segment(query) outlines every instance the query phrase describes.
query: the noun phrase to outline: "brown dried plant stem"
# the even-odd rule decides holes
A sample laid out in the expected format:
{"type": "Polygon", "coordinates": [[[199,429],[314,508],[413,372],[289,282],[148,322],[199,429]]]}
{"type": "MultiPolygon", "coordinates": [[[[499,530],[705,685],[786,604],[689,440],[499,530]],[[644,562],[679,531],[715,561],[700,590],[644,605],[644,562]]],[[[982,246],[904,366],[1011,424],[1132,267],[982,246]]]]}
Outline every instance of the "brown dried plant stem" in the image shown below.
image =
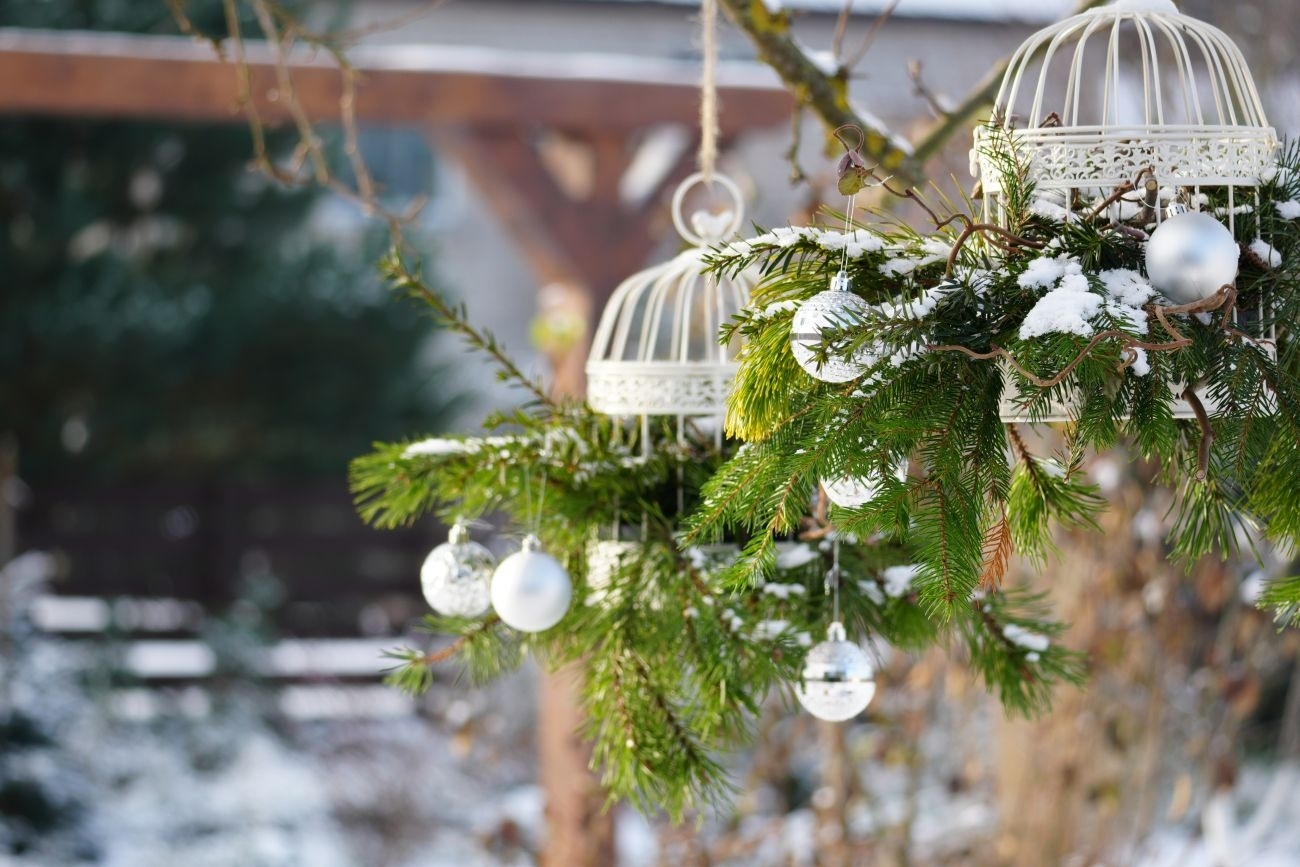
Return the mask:
{"type": "Polygon", "coordinates": [[[1173,339],[1165,344],[1142,341],[1123,331],[1111,329],[1096,334],[1074,358],[1052,377],[1043,378],[1022,366],[1009,351],[994,344],[989,352],[980,352],[961,345],[928,345],[929,350],[959,352],[977,360],[1002,359],[1011,365],[1028,381],[1041,388],[1051,388],[1061,384],[1076,367],[1102,342],[1109,339],[1123,340],[1123,350],[1140,349],[1157,352],[1177,350],[1191,345],[1192,341],[1177,330],[1167,318],[1168,314],[1181,314],[1205,312],[1224,308],[1235,301],[1235,290],[1230,286],[1225,286],[1209,298],[1186,305],[1168,306],[1149,304],[1144,309],[1156,318],[1173,339]]]}

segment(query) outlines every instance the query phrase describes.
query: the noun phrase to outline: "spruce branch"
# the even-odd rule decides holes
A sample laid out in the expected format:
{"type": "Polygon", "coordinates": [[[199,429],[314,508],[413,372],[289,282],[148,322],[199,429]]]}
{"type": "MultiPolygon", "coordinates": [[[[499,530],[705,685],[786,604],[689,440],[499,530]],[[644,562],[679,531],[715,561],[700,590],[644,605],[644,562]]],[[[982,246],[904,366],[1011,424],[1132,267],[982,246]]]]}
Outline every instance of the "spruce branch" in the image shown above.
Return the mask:
{"type": "Polygon", "coordinates": [[[1274,579],[1265,588],[1258,602],[1259,606],[1273,611],[1279,623],[1300,627],[1300,576],[1274,579]]]}
{"type": "Polygon", "coordinates": [[[557,414],[561,408],[540,383],[527,376],[505,352],[495,337],[489,332],[474,325],[469,319],[465,309],[451,304],[423,280],[422,276],[407,265],[398,248],[394,246],[380,263],[381,272],[396,288],[422,300],[430,307],[440,322],[459,334],[471,348],[490,357],[497,366],[503,377],[528,391],[539,405],[557,414]]]}

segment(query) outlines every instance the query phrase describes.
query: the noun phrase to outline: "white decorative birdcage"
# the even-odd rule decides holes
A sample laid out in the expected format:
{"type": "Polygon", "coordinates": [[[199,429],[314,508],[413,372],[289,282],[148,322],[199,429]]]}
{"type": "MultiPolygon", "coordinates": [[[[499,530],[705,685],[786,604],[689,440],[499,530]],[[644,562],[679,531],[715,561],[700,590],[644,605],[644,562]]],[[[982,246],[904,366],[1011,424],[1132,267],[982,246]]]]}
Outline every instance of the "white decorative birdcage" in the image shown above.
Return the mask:
{"type": "Polygon", "coordinates": [[[682,212],[687,192],[706,179],[697,173],[679,185],[672,202],[672,217],[679,234],[692,245],[669,261],[632,275],[613,292],[596,330],[586,369],[588,402],[596,411],[615,416],[720,416],[738,366],[736,362],[737,342],[719,343],[721,327],[748,304],[756,278],[747,271],[733,277],[705,272],[704,257],[708,247],[733,236],[743,223],[744,213],[740,190],[730,179],[714,174],[711,183],[731,196],[730,208],[718,214],[697,211],[688,223],[682,212]]]}
{"type": "MultiPolygon", "coordinates": [[[[1267,121],[1253,79],[1237,46],[1219,29],[1180,13],[1172,0],[1119,0],[1056,23],[1031,36],[1012,56],[996,99],[992,123],[976,129],[971,170],[981,179],[985,220],[1007,225],[1006,174],[1016,172],[1034,185],[1035,209],[1067,219],[1101,206],[1125,184],[1135,185],[1134,193],[1107,206],[1113,219],[1150,228],[1162,221],[1166,206],[1180,201],[1199,208],[1215,192],[1218,216],[1233,231],[1238,214],[1254,211],[1259,185],[1276,170],[1277,137],[1267,121]]],[[[1025,420],[1012,388],[1003,403],[1003,420],[1025,420]]],[[[1034,417],[1057,421],[1069,417],[1068,400],[1044,413],[1040,406],[1034,417]]],[[[1175,416],[1192,417],[1194,411],[1180,399],[1174,405],[1175,416]]]]}

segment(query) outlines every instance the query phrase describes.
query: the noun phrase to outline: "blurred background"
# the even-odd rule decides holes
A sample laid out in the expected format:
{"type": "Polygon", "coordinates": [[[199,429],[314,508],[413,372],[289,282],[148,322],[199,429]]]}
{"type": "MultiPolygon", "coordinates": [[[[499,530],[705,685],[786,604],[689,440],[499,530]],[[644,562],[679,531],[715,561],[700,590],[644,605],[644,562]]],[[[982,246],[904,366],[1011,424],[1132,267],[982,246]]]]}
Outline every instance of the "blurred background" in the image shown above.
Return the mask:
{"type": "MultiPolygon", "coordinates": [[[[420,615],[419,562],[446,534],[434,521],[390,533],[364,528],[349,503],[345,466],[374,441],[473,429],[486,412],[515,400],[414,305],[388,294],[375,275],[388,230],[327,188],[285,189],[249,166],[255,150],[243,115],[208,85],[232,80],[209,46],[184,38],[164,0],[0,0],[0,64],[11,92],[0,104],[0,866],[428,867],[538,863],[549,840],[538,764],[536,671],[480,691],[457,684],[451,668],[417,701],[382,686],[382,650],[403,642],[420,615]]],[[[1115,504],[1104,536],[1064,537],[1050,574],[1022,576],[1050,590],[1075,646],[1093,654],[1092,680],[1041,721],[1010,722],[948,655],[889,656],[876,706],[851,726],[820,725],[773,699],[756,749],[729,758],[738,790],[734,810],[680,828],[613,810],[618,865],[1300,865],[1300,641],[1251,607],[1265,574],[1288,563],[1205,562],[1186,574],[1164,560],[1165,499],[1150,469],[1119,454],[1098,456],[1089,469],[1115,504]]],[[[357,144],[389,208],[423,204],[406,233],[437,282],[531,370],[580,388],[583,328],[619,279],[674,249],[664,196],[693,163],[699,53],[694,3],[596,0],[385,0],[349,5],[300,1],[289,8],[313,28],[361,33],[353,56],[407,76],[367,103],[357,144]],[[627,80],[656,84],[655,100],[618,95],[627,80]]],[[[869,44],[851,82],[854,101],[904,138],[957,102],[1032,31],[1073,10],[1070,0],[855,2],[847,37],[869,44]]],[[[724,169],[742,184],[759,225],[802,220],[833,193],[833,164],[811,119],[792,148],[791,103],[740,32],[722,27],[724,169]]],[[[1288,2],[1181,2],[1181,9],[1225,28],[1247,55],[1274,125],[1285,135],[1300,125],[1300,69],[1288,2]]],[[[800,41],[816,52],[832,47],[842,2],[792,1],[800,41]]],[[[967,129],[928,168],[947,190],[969,187],[967,129]]],[[[223,3],[189,0],[184,13],[203,33],[229,32],[223,3]]],[[[324,148],[342,178],[350,172],[343,133],[324,125],[324,148]]],[[[271,127],[265,145],[272,160],[287,163],[297,138],[271,127]]]]}

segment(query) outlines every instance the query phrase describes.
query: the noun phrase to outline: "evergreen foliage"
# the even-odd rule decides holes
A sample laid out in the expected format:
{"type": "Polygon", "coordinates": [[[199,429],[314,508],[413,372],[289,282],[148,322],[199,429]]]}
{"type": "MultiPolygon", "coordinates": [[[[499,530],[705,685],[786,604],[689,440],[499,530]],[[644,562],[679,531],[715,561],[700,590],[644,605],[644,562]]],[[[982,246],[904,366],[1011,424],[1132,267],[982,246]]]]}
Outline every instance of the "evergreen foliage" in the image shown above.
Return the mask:
{"type": "MultiPolygon", "coordinates": [[[[156,477],[332,475],[375,437],[433,425],[453,396],[429,386],[433,370],[423,357],[427,334],[383,290],[366,265],[382,251],[378,231],[350,246],[311,235],[310,218],[326,193],[316,188],[285,190],[248,165],[252,154],[247,126],[11,117],[0,122],[0,261],[6,278],[0,296],[0,431],[18,438],[24,476],[35,482],[156,477]]],[[[0,18],[9,26],[176,33],[174,18],[165,3],[0,2],[0,18]]],[[[194,27],[216,39],[225,35],[224,5],[216,0],[191,0],[183,5],[194,27]]],[[[275,133],[267,141],[274,155],[288,155],[293,135],[275,133]]]]}
{"type": "MultiPolygon", "coordinates": [[[[1158,464],[1176,497],[1169,550],[1187,560],[1262,540],[1289,547],[1300,531],[1296,350],[1285,329],[1300,307],[1300,228],[1287,216],[1300,212],[1300,151],[1289,149],[1274,179],[1235,217],[1242,254],[1238,282],[1197,305],[1165,306],[1143,274],[1143,245],[1153,216],[1118,200],[1065,202],[1036,193],[1007,152],[1006,223],[991,227],[957,212],[934,215],[933,236],[894,222],[852,223],[843,231],[786,227],[712,251],[709,266],[724,274],[757,267],[764,275],[750,305],[723,331],[722,340],[743,339],[740,370],[729,402],[724,447],[717,450],[707,429],[677,439],[672,420],[650,419],[648,434],[577,404],[556,404],[509,363],[491,337],[477,331],[394,256],[386,263],[390,279],[495,358],[531,399],[517,414],[490,419],[488,436],[381,445],[353,464],[353,487],[366,520],[392,527],[434,510],[446,520],[504,512],[521,528],[534,528],[575,577],[576,599],[564,621],[544,634],[520,637],[494,621],[428,619],[427,629],[459,636],[438,651],[401,650],[392,681],[414,692],[429,686],[428,667],[459,654],[473,678],[495,675],[533,651],[552,664],[578,663],[597,765],[612,796],[674,815],[727,792],[718,753],[744,739],[763,696],[799,679],[803,656],[831,616],[827,577],[834,544],[841,545],[843,616],[851,632],[912,649],[952,640],[1009,711],[1028,714],[1047,707],[1056,684],[1082,679],[1083,658],[1064,648],[1042,597],[1003,584],[1013,553],[1044,562],[1055,525],[1093,530],[1105,502],[1081,469],[1085,454],[1123,442],[1158,464]],[[863,375],[847,384],[818,383],[796,364],[790,351],[792,317],[843,268],[869,308],[826,327],[814,355],[857,361],[863,375]],[[1009,404],[1036,423],[1066,407],[1059,454],[1038,456],[998,413],[1009,404]],[[871,480],[875,496],[857,509],[829,505],[820,486],[842,478],[871,480]],[[627,541],[616,569],[594,569],[596,546],[627,541]],[[1179,398],[1197,418],[1174,418],[1179,398]]],[[[1291,580],[1273,584],[1264,600],[1294,621],[1300,592],[1291,580]]],[[[1226,204],[1211,195],[1196,203],[1213,212],[1226,204]]]]}
{"type": "MultiPolygon", "coordinates": [[[[679,440],[675,419],[650,419],[648,442],[639,426],[598,414],[584,404],[555,402],[515,367],[492,337],[466,320],[463,310],[439,297],[396,252],[383,265],[396,289],[424,300],[436,318],[496,361],[504,378],[519,385],[527,400],[517,412],[488,418],[485,435],[382,444],[353,463],[351,478],[361,516],[377,526],[399,526],[433,511],[447,521],[505,513],[522,532],[535,531],[574,579],[575,599],[563,622],[543,634],[519,635],[496,620],[427,617],[424,630],[456,636],[452,643],[433,650],[395,649],[390,683],[416,693],[431,685],[430,667],[456,657],[472,682],[500,675],[531,652],[551,665],[578,663],[595,764],[612,798],[627,799],[646,812],[666,810],[672,817],[726,797],[730,783],[719,756],[750,737],[753,717],[768,694],[798,681],[807,649],[822,638],[832,610],[827,581],[836,534],[823,509],[814,509],[817,467],[829,460],[845,463],[848,449],[774,450],[727,441],[719,452],[713,430],[688,424],[679,440]],[[704,493],[719,485],[737,485],[764,502],[761,508],[731,509],[725,499],[704,493]]],[[[954,607],[975,668],[996,687],[1010,709],[1025,713],[1044,707],[1056,678],[1080,679],[1080,657],[1049,640],[1060,628],[1040,618],[1036,600],[1020,595],[991,593],[976,601],[967,591],[968,604],[954,607]],[[1021,674],[1027,664],[1038,674],[1031,684],[1021,674]]],[[[877,538],[840,532],[843,618],[853,634],[875,636],[901,648],[927,648],[949,628],[947,610],[916,591],[915,553],[908,544],[877,538]]],[[[820,442],[832,418],[808,415],[798,432],[820,442]]],[[[908,488],[894,480],[885,489],[900,497],[908,488]]],[[[852,425],[866,424],[858,411],[848,412],[852,425]]],[[[908,516],[901,510],[891,527],[904,527],[908,516]]],[[[791,426],[777,437],[798,436],[791,426]]]]}

